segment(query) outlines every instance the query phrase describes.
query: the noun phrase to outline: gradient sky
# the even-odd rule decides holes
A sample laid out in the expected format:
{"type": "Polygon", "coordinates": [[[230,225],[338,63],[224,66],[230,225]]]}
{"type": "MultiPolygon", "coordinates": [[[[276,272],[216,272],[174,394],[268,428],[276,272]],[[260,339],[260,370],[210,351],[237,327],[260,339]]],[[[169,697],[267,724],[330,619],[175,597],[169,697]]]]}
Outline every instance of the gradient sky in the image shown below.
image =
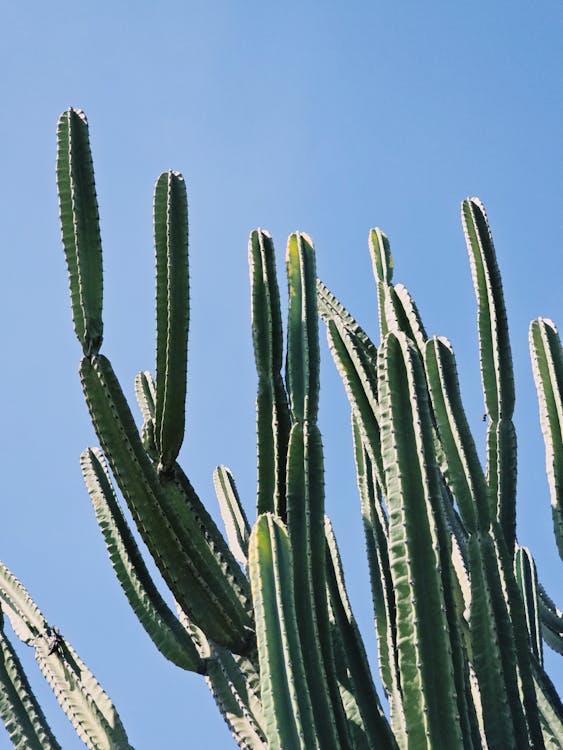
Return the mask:
{"type": "MultiPolygon", "coordinates": [[[[377,339],[376,301],[367,246],[368,229],[379,225],[390,237],[396,276],[415,297],[429,333],[448,336],[456,350],[464,400],[480,448],[485,438],[476,333],[476,309],[459,215],[460,199],[477,194],[487,206],[504,282],[515,365],[517,396],[515,419],[519,440],[518,535],[534,552],[542,581],[561,606],[563,595],[559,563],[552,532],[544,454],[527,344],[528,321],[541,314],[562,324],[562,15],[559,0],[461,3],[289,1],[281,4],[225,1],[93,2],[3,2],[0,14],[0,58],[3,104],[0,116],[1,214],[3,261],[0,289],[4,355],[1,448],[3,475],[0,556],[24,582],[48,618],[76,648],[114,700],[136,750],[194,748],[208,750],[235,747],[202,679],[164,662],[132,614],[111,569],[79,471],[78,457],[84,446],[96,444],[76,373],[81,350],[72,331],[54,177],[56,120],[67,106],[82,107],[89,117],[99,199],[105,268],[104,348],[133,402],[133,378],[140,369],[154,369],[154,262],[152,244],[152,190],[158,174],[169,167],[182,171],[188,183],[192,306],[186,437],[180,460],[211,512],[217,513],[210,474],[218,462],[231,466],[250,515],[254,515],[255,480],[254,369],[250,332],[247,237],[255,225],[271,230],[278,249],[281,281],[286,237],[295,228],[310,233],[316,242],[318,274],[377,339]]],[[[339,538],[352,601],[375,666],[371,604],[354,473],[347,402],[324,343],[323,329],[320,422],[325,446],[327,507],[339,538]]],[[[82,747],[24,649],[25,662],[64,750],[82,747]]],[[[547,666],[561,690],[563,669],[546,647],[547,666]]]]}

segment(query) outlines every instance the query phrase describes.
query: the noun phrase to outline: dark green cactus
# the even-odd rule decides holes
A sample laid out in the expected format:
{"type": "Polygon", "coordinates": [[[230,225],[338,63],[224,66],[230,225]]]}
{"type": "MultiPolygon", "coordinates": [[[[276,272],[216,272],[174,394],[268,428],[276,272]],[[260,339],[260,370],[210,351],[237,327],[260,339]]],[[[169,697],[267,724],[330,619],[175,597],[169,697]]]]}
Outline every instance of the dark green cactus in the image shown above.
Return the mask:
{"type": "MultiPolygon", "coordinates": [[[[101,247],[87,126],[84,114],[70,110],[60,117],[57,173],[75,329],[84,351],[80,377],[101,448],[82,453],[82,470],[113,567],[135,613],[159,651],[179,667],[203,674],[239,747],[254,750],[435,750],[563,748],[563,708],[543,665],[543,641],[563,653],[563,615],[539,583],[533,559],[516,539],[516,438],[513,424],[514,388],[508,328],[499,271],[485,209],[476,197],[462,202],[462,218],[477,299],[482,380],[487,417],[487,469],[483,471],[463,407],[453,350],[446,338],[428,338],[415,303],[403,285],[393,283],[393,262],[388,237],[376,228],[369,235],[380,316],[381,345],[376,346],[353,317],[316,277],[313,241],[303,233],[291,234],[287,248],[288,305],[287,358],[283,368],[283,334],[273,241],[267,231],[253,230],[249,243],[253,338],[258,380],[256,410],[258,457],[257,520],[250,525],[230,471],[222,465],[215,470],[214,484],[226,530],[226,541],[176,460],[184,437],[189,294],[187,254],[187,201],[183,177],[167,171],[157,180],[154,211],[157,278],[156,378],[143,371],[134,384],[144,423],[139,432],[109,360],[101,354],[101,247]],[[319,389],[318,315],[326,325],[329,346],[351,406],[353,442],[374,609],[381,679],[390,710],[386,717],[347,594],[335,534],[324,508],[323,446],[317,422],[319,389]],[[114,490],[112,473],[136,526],[178,605],[173,613],[152,581],[114,490]]],[[[0,577],[1,604],[22,640],[34,644],[46,676],[73,696],[64,695],[92,747],[128,747],[112,705],[91,682],[76,680],[78,660],[65,641],[47,655],[46,623],[14,578],[4,572],[0,577]]],[[[541,318],[531,324],[530,345],[538,392],[557,542],[561,549],[562,386],[563,362],[555,325],[541,318]]],[[[58,747],[7,645],[1,639],[0,710],[17,747],[58,747]]]]}

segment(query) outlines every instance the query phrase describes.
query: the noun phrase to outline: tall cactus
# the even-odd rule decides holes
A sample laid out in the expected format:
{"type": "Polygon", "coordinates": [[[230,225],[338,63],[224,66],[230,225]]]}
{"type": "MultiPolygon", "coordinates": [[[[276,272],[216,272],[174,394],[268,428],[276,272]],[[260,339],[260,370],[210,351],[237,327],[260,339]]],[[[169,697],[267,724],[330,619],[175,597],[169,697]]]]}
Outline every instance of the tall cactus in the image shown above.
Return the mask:
{"type": "MultiPolygon", "coordinates": [[[[69,109],[59,122],[57,175],[75,329],[83,350],[80,379],[102,449],[89,448],[80,457],[84,477],[115,572],[131,605],[155,646],[178,667],[203,674],[238,746],[252,750],[422,750],[563,748],[563,708],[543,665],[543,641],[563,653],[563,617],[539,581],[532,556],[516,539],[516,438],[513,424],[514,386],[507,321],[499,270],[485,209],[476,197],[462,202],[462,218],[477,299],[481,371],[488,424],[486,472],[482,468],[461,399],[453,348],[444,337],[428,338],[416,304],[404,286],[393,283],[394,266],[388,237],[379,228],[370,231],[369,244],[377,288],[381,341],[377,347],[353,317],[316,276],[313,242],[305,233],[291,234],[287,248],[288,307],[286,364],[283,368],[283,332],[272,237],[263,229],[251,232],[249,244],[253,339],[258,379],[256,410],[258,459],[257,520],[250,524],[230,470],[219,465],[213,481],[227,533],[224,539],[177,460],[184,436],[189,306],[186,188],[180,173],[168,171],[157,180],[154,205],[157,291],[156,376],[142,371],[134,384],[143,420],[140,433],[109,360],[99,352],[102,341],[101,245],[87,122],[83,114],[69,109]],[[354,450],[373,601],[381,678],[391,715],[386,717],[348,597],[334,530],[325,512],[322,440],[317,423],[319,387],[318,314],[325,324],[330,349],[351,405],[354,450]],[[152,579],[113,485],[113,475],[139,533],[177,603],[177,613],[170,610],[152,579]]],[[[557,542],[561,545],[561,349],[554,324],[541,318],[531,324],[530,340],[544,435],[557,542]]],[[[0,711],[7,722],[15,712],[23,717],[12,738],[35,732],[41,747],[56,747],[21,676],[16,679],[10,655],[0,665],[0,711]]],[[[3,607],[26,639],[35,639],[45,626],[15,584],[3,607]]],[[[74,698],[96,726],[122,734],[107,702],[94,688],[84,699],[81,684],[74,698]]],[[[61,650],[71,665],[79,663],[67,644],[61,650]]]]}

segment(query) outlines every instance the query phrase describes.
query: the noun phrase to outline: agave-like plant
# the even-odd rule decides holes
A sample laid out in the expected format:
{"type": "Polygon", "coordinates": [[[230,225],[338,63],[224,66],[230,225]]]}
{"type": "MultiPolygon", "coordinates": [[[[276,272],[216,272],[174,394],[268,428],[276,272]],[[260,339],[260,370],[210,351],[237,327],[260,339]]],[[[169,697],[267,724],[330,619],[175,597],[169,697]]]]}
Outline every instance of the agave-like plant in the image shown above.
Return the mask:
{"type": "MultiPolygon", "coordinates": [[[[134,384],[144,423],[139,431],[108,358],[102,355],[102,255],[87,121],[82,111],[69,109],[59,119],[57,172],[63,240],[68,267],[75,330],[84,352],[80,370],[86,400],[101,447],[84,451],[81,467],[114,570],[135,613],[158,649],[178,667],[203,674],[240,748],[280,750],[449,750],[563,748],[563,709],[543,664],[542,640],[563,653],[563,616],[538,581],[532,555],[516,539],[516,438],[512,418],[514,391],[509,338],[501,282],[486,214],[478,198],[463,201],[462,217],[477,298],[481,368],[487,420],[487,467],[483,471],[462,405],[452,345],[443,337],[428,339],[413,299],[402,285],[393,285],[393,266],[388,239],[378,228],[371,231],[369,241],[377,287],[381,340],[378,347],[317,277],[312,239],[301,232],[289,236],[286,259],[289,294],[285,372],[283,331],[272,237],[262,229],[251,232],[249,246],[252,298],[252,331],[259,386],[256,403],[258,458],[257,520],[250,525],[229,468],[218,466],[213,480],[227,534],[224,539],[177,460],[185,429],[186,364],[189,317],[188,220],[185,182],[176,171],[160,175],[153,198],[156,265],[156,376],[141,371],[134,384]],[[317,420],[319,385],[318,314],[325,322],[329,345],[352,408],[352,432],[375,615],[381,680],[389,706],[389,719],[383,709],[348,597],[334,532],[324,510],[323,451],[317,420]],[[114,489],[113,475],[137,529],[178,606],[175,613],[165,602],[152,579],[114,489]]],[[[563,359],[555,325],[541,318],[531,324],[530,341],[544,436],[557,543],[562,550],[562,407],[563,359]]]]}

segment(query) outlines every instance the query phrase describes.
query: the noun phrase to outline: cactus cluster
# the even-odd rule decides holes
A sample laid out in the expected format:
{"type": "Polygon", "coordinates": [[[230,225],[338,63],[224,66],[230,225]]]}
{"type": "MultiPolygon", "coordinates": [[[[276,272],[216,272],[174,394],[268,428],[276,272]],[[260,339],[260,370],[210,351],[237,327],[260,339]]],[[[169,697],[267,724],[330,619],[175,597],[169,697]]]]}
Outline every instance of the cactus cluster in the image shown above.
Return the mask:
{"type": "MultiPolygon", "coordinates": [[[[486,470],[482,468],[462,404],[453,349],[445,338],[428,338],[414,302],[403,285],[393,283],[393,264],[388,239],[378,228],[370,231],[369,242],[377,288],[381,341],[377,347],[335,296],[317,279],[313,241],[299,232],[288,239],[286,259],[289,298],[285,347],[272,237],[262,229],[251,232],[249,243],[253,339],[258,381],[256,408],[258,468],[256,522],[250,525],[229,468],[217,467],[213,480],[227,536],[221,534],[177,460],[184,434],[189,310],[187,197],[183,176],[170,170],[159,177],[154,193],[154,231],[156,262],[156,376],[141,371],[134,384],[143,422],[139,430],[109,360],[99,352],[102,344],[102,259],[97,207],[86,117],[72,108],[59,119],[57,171],[63,241],[68,266],[74,327],[84,353],[79,371],[86,401],[102,449],[89,448],[80,456],[83,475],[115,572],[138,619],[163,655],[181,668],[203,674],[239,747],[251,750],[449,750],[563,748],[563,712],[560,700],[543,666],[543,642],[563,654],[563,617],[538,580],[533,557],[516,539],[516,436],[512,420],[514,389],[509,337],[500,276],[486,213],[478,198],[462,201],[462,218],[477,299],[481,370],[487,417],[486,470]],[[373,601],[381,680],[389,706],[387,716],[374,683],[365,648],[349,602],[335,535],[324,508],[323,446],[317,422],[319,387],[319,316],[325,324],[329,346],[351,405],[352,434],[373,601]],[[174,612],[161,596],[144,562],[137,533],[154,560],[177,605],[174,612]],[[133,534],[113,486],[115,480],[137,530],[133,534]]],[[[562,409],[563,357],[555,324],[540,318],[530,326],[530,348],[539,397],[556,539],[563,556],[562,409]]],[[[104,741],[85,739],[89,747],[129,747],[108,732],[104,741]]]]}

